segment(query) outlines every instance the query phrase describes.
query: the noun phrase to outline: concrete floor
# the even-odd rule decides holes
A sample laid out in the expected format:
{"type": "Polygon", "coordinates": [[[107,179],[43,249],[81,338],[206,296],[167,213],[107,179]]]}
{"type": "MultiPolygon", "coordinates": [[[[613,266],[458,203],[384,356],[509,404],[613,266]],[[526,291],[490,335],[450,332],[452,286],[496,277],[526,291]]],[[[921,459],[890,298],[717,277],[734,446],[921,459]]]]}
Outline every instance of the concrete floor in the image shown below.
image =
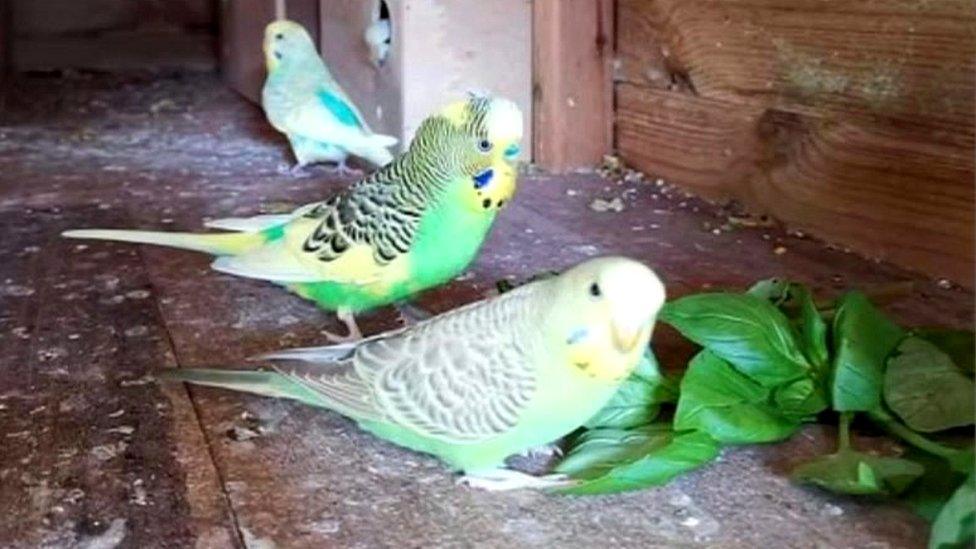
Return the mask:
{"type": "MultiPolygon", "coordinates": [[[[212,273],[203,255],[148,247],[62,240],[56,236],[64,229],[91,226],[198,230],[202,219],[275,211],[322,198],[345,183],[322,170],[298,179],[282,170],[291,162],[284,140],[266,125],[260,112],[207,75],[106,76],[49,74],[15,78],[4,86],[0,114],[0,372],[0,547],[587,547],[923,547],[928,527],[904,508],[837,497],[791,484],[785,476],[792,464],[831,447],[830,430],[812,426],[782,445],[727,450],[718,462],[659,489],[607,497],[563,497],[531,492],[491,494],[460,487],[439,462],[371,438],[337,415],[293,404],[215,390],[156,385],[149,376],[155,368],[233,365],[258,352],[321,342],[320,329],[337,325],[311,305],[269,285],[212,273]]],[[[725,222],[728,213],[655,184],[610,182],[592,174],[524,177],[517,199],[504,212],[480,259],[455,283],[422,296],[419,305],[438,312],[481,297],[503,276],[523,277],[599,254],[623,253],[643,259],[663,275],[673,296],[709,288],[742,288],[760,277],[792,276],[828,294],[850,286],[913,282],[916,291],[887,308],[903,322],[970,326],[973,294],[771,228],[747,228],[711,233],[725,222]],[[589,207],[594,198],[623,197],[624,211],[599,213],[589,207]]],[[[654,347],[667,367],[680,366],[690,350],[671,330],[659,330],[654,347]]],[[[395,326],[394,314],[380,311],[363,319],[368,333],[395,326]]]]}

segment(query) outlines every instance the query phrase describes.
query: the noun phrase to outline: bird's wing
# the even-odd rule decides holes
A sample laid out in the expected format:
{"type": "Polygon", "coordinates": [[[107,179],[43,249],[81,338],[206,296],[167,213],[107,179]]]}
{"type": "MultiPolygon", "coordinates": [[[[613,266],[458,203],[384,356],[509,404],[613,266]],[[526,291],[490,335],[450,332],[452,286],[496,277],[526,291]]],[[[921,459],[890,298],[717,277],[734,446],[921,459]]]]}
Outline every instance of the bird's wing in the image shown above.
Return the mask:
{"type": "Polygon", "coordinates": [[[376,405],[390,422],[407,427],[430,437],[453,443],[470,443],[492,438],[509,430],[518,424],[522,412],[530,402],[536,388],[536,371],[531,363],[533,338],[525,336],[531,333],[531,291],[520,291],[444,314],[394,337],[376,339],[359,346],[352,360],[355,370],[371,389],[376,405]]]}
{"type": "Polygon", "coordinates": [[[334,347],[302,349],[266,357],[289,362],[275,367],[278,371],[315,392],[329,407],[357,419],[398,425],[432,438],[458,444],[473,443],[497,436],[514,427],[533,396],[538,381],[531,363],[533,338],[524,336],[531,331],[532,289],[529,285],[492,300],[475,303],[438,316],[412,327],[372,337],[350,349],[334,347]]]}
{"type": "Polygon", "coordinates": [[[306,214],[305,219],[315,222],[314,230],[309,231],[301,244],[303,251],[314,256],[316,260],[326,263],[341,261],[351,248],[367,246],[373,259],[380,266],[386,265],[410,251],[425,207],[424,202],[405,186],[388,182],[381,182],[371,178],[359,183],[348,192],[337,196],[306,214]]]}
{"type": "Polygon", "coordinates": [[[372,132],[357,108],[341,90],[323,84],[299,105],[287,114],[284,125],[291,132],[318,141],[340,144],[354,143],[362,140],[372,132]]]}
{"type": "MultiPolygon", "coordinates": [[[[396,193],[408,192],[399,185],[366,181],[308,210],[283,227],[285,237],[246,254],[218,259],[212,266],[217,270],[234,275],[286,283],[330,282],[365,285],[381,281],[394,270],[407,268],[406,255],[410,250],[422,213],[422,207],[410,205],[418,203],[396,193]]],[[[405,272],[398,272],[397,279],[405,276],[405,272]]]]}

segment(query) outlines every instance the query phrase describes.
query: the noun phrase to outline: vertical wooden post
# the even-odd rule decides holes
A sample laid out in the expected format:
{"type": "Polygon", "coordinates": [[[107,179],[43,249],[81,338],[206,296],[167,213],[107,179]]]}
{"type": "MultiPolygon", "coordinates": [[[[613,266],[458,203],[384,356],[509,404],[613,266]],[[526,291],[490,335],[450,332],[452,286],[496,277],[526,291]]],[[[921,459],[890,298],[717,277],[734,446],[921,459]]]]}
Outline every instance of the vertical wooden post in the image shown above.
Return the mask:
{"type": "Polygon", "coordinates": [[[557,172],[598,164],[613,148],[613,102],[614,0],[534,0],[533,5],[533,80],[534,111],[533,124],[535,162],[541,167],[557,172]]]}

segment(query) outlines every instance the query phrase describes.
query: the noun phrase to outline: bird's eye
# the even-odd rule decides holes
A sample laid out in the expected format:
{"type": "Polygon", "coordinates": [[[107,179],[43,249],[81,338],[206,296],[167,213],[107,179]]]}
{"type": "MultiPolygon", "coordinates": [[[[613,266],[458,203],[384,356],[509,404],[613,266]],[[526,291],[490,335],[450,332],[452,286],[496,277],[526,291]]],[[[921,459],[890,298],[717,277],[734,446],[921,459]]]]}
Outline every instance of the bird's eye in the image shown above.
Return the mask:
{"type": "Polygon", "coordinates": [[[283,40],[284,36],[282,33],[278,33],[275,35],[275,39],[278,40],[283,40]]]}
{"type": "Polygon", "coordinates": [[[602,291],[598,283],[594,282],[589,286],[589,292],[592,297],[598,298],[602,295],[602,291]]]}
{"type": "Polygon", "coordinates": [[[492,144],[489,140],[483,139],[478,142],[478,149],[483,152],[487,152],[492,149],[492,144]]]}
{"type": "Polygon", "coordinates": [[[279,60],[282,59],[282,55],[281,52],[275,51],[274,54],[275,58],[279,60]]]}

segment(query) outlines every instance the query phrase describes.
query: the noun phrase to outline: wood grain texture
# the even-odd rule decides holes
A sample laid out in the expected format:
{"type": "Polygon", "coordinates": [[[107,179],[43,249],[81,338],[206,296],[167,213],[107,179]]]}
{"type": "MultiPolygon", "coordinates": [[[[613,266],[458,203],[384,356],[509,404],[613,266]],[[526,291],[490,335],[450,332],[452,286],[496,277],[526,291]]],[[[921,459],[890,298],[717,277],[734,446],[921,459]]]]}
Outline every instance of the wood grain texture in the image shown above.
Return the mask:
{"type": "Polygon", "coordinates": [[[888,259],[911,268],[973,286],[974,212],[973,171],[974,117],[974,15],[968,2],[858,2],[758,0],[705,1],[621,0],[618,10],[617,145],[625,161],[711,198],[740,200],[755,209],[773,214],[792,226],[875,257],[888,259]]]}
{"type": "Polygon", "coordinates": [[[536,0],[533,4],[533,42],[534,146],[535,162],[545,169],[560,171],[599,163],[612,147],[613,92],[611,83],[613,40],[614,4],[612,0],[536,0]]]}

